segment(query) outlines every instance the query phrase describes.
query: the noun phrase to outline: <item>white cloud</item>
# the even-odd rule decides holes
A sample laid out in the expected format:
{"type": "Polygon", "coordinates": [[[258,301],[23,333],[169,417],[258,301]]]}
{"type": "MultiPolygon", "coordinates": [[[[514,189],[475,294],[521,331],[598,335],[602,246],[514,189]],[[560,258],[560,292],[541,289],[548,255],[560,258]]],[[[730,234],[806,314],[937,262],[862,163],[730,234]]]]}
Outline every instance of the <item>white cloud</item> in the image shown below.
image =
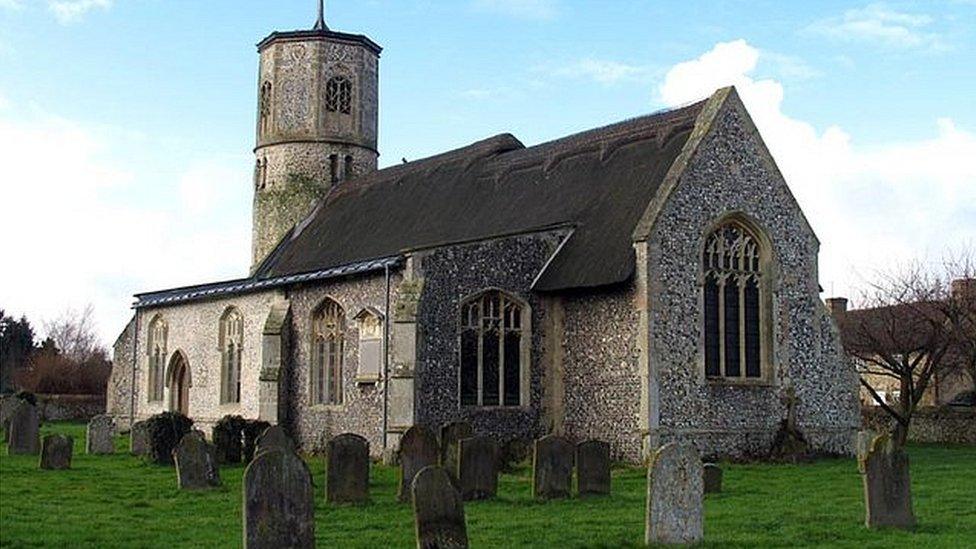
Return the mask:
{"type": "Polygon", "coordinates": [[[720,44],[693,61],[677,64],[668,72],[658,90],[661,100],[670,105],[679,105],[708,95],[720,86],[735,85],[822,244],[820,278],[827,292],[855,294],[874,273],[915,259],[934,260],[947,251],[976,244],[976,162],[976,133],[957,127],[949,117],[934,121],[932,137],[892,140],[870,146],[861,145],[837,124],[821,131],[808,122],[791,117],[782,110],[784,87],[779,81],[752,76],[764,53],[742,40],[720,44]]]}
{"type": "Polygon", "coordinates": [[[0,0],[0,9],[6,9],[17,10],[22,9],[24,4],[22,0],[0,0]]]}
{"type": "Polygon", "coordinates": [[[935,22],[931,16],[898,11],[883,3],[874,3],[861,8],[849,9],[841,16],[818,21],[809,27],[811,31],[840,40],[870,42],[896,48],[928,48],[936,50],[946,49],[946,45],[938,34],[927,29],[935,22]]]}
{"type": "Polygon", "coordinates": [[[99,9],[106,10],[112,7],[113,0],[49,0],[48,5],[49,9],[61,24],[70,24],[80,19],[86,14],[94,9],[99,9]]]}
{"type": "Polygon", "coordinates": [[[472,7],[477,11],[496,13],[522,19],[528,19],[545,20],[554,18],[558,10],[557,0],[472,0],[472,7]]]}
{"type": "Polygon", "coordinates": [[[648,76],[651,71],[646,67],[631,65],[615,61],[590,58],[584,58],[565,66],[554,68],[544,68],[540,69],[554,76],[577,78],[592,80],[602,84],[613,84],[618,82],[638,79],[648,76]]]}

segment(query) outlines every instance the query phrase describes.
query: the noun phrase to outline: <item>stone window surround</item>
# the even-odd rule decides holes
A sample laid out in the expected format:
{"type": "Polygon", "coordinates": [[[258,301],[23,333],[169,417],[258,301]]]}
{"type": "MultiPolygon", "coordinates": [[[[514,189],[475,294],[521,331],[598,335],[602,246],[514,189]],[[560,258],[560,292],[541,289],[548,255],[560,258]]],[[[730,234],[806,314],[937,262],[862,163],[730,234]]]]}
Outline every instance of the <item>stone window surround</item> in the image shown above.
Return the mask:
{"type": "Polygon", "coordinates": [[[147,364],[147,403],[164,402],[165,379],[164,381],[165,370],[168,364],[167,355],[168,326],[161,314],[155,314],[150,322],[147,332],[148,341],[146,346],[147,364]]]}
{"type": "MultiPolygon", "coordinates": [[[[343,397],[344,389],[345,354],[346,350],[345,342],[347,327],[346,318],[346,309],[339,300],[331,295],[324,295],[313,309],[309,319],[309,357],[309,403],[313,410],[343,410],[346,402],[343,397]],[[339,361],[338,372],[339,382],[337,386],[339,393],[338,402],[329,402],[325,400],[326,395],[322,395],[322,402],[317,401],[318,394],[315,387],[316,379],[316,366],[320,359],[318,348],[316,342],[318,334],[317,325],[319,316],[331,305],[337,309],[336,319],[341,323],[332,335],[338,338],[338,351],[336,355],[339,361]]],[[[327,391],[328,385],[331,381],[328,363],[323,363],[323,390],[327,391]]]]}
{"type": "Polygon", "coordinates": [[[705,273],[704,266],[700,264],[698,270],[698,317],[699,336],[697,358],[697,365],[700,382],[717,385],[754,386],[768,386],[774,384],[774,373],[776,368],[773,337],[773,328],[775,321],[773,302],[773,294],[778,271],[773,247],[767,233],[753,217],[741,211],[730,211],[721,215],[710,223],[702,233],[698,249],[697,260],[701,262],[709,236],[726,224],[734,223],[743,226],[755,239],[759,247],[760,261],[760,377],[745,378],[745,364],[740,365],[742,377],[706,376],[705,346],[705,310],[704,295],[705,273]]]}
{"type": "Polygon", "coordinates": [[[228,305],[220,317],[218,332],[218,350],[220,358],[220,406],[236,406],[240,405],[242,364],[244,324],[244,317],[234,305],[228,305]],[[234,380],[237,384],[236,393],[236,398],[229,393],[228,381],[230,376],[227,370],[229,366],[236,366],[236,376],[234,380]],[[228,352],[232,352],[236,356],[228,356],[228,352]],[[228,359],[233,360],[233,365],[228,359]]]}

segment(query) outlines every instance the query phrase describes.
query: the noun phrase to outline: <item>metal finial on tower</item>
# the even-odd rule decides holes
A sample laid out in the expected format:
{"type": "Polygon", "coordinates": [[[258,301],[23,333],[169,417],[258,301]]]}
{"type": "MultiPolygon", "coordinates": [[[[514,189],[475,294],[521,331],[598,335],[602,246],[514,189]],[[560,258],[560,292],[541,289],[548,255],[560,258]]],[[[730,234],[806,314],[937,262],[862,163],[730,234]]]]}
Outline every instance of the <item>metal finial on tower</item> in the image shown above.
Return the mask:
{"type": "Polygon", "coordinates": [[[328,29],[325,23],[324,11],[324,0],[318,0],[318,17],[313,29],[317,31],[327,31],[328,29]]]}

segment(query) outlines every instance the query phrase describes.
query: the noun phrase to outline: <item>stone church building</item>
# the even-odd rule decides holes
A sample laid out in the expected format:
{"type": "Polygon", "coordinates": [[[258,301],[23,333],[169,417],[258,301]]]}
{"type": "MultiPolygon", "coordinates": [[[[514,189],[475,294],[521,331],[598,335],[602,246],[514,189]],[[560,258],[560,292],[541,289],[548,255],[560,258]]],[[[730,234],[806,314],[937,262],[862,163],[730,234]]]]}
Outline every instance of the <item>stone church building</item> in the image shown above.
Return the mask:
{"type": "Polygon", "coordinates": [[[501,442],[559,432],[577,440],[596,438],[610,441],[615,458],[635,461],[660,444],[677,439],[692,441],[706,456],[764,455],[788,409],[784,395],[795,392],[797,425],[816,451],[847,454],[859,422],[856,374],[840,348],[836,327],[819,297],[817,239],[733,87],[721,89],[697,103],[620,122],[526,148],[514,135],[500,134],[429,158],[377,169],[379,46],[367,37],[330,30],[321,17],[313,30],[273,33],[260,42],[253,200],[253,264],[245,278],[137,294],[134,317],[117,341],[108,407],[123,422],[177,409],[205,428],[229,413],[283,424],[306,450],[337,434],[351,431],[368,438],[374,455],[394,446],[408,426],[464,419],[501,442]]]}

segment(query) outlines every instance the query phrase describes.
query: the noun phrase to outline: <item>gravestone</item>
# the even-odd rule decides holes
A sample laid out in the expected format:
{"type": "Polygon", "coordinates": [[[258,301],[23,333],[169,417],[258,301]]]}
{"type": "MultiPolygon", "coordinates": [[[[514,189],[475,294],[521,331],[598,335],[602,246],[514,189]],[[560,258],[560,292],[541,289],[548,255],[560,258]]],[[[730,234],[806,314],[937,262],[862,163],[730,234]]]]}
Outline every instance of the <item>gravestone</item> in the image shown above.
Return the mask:
{"type": "Polygon", "coordinates": [[[703,465],[703,488],[705,494],[712,493],[719,493],[722,491],[723,471],[717,464],[711,463],[707,463],[703,465]]]}
{"type": "Polygon", "coordinates": [[[149,453],[150,443],[150,438],[148,424],[146,421],[139,421],[132,424],[130,431],[130,454],[136,456],[144,456],[149,453]]]}
{"type": "Polygon", "coordinates": [[[863,460],[863,480],[866,514],[865,524],[868,528],[889,527],[911,530],[917,525],[913,510],[910,481],[909,461],[904,449],[898,447],[886,433],[874,438],[863,460]]]}
{"type": "Polygon", "coordinates": [[[864,461],[870,448],[872,441],[880,434],[872,430],[862,430],[857,433],[856,442],[856,455],[858,463],[858,469],[860,473],[864,474],[864,461]]]}
{"type": "Polygon", "coordinates": [[[257,438],[255,446],[254,455],[256,456],[263,452],[273,449],[282,449],[291,452],[295,452],[295,444],[280,425],[274,425],[269,427],[257,438]]]}
{"type": "Polygon", "coordinates": [[[39,414],[36,406],[25,401],[20,401],[10,418],[9,423],[8,454],[13,455],[38,455],[40,448],[39,430],[40,422],[39,414]]]}
{"type": "Polygon", "coordinates": [[[650,459],[647,476],[647,497],[645,531],[646,544],[691,544],[701,541],[703,534],[703,466],[697,451],[690,445],[670,443],[657,450],[650,459]]]}
{"type": "Polygon", "coordinates": [[[533,449],[533,497],[539,499],[546,499],[569,498],[571,494],[572,481],[575,455],[575,448],[566,438],[556,435],[548,435],[536,440],[533,449]]]}
{"type": "Polygon", "coordinates": [[[443,467],[432,465],[424,468],[418,472],[413,481],[412,488],[417,544],[418,549],[459,549],[469,547],[462,499],[452,483],[451,478],[443,467]]]}
{"type": "Polygon", "coordinates": [[[102,455],[115,453],[115,448],[114,440],[115,434],[115,427],[114,420],[111,416],[105,415],[97,415],[90,420],[87,427],[86,436],[86,453],[102,455]]]}
{"type": "Polygon", "coordinates": [[[416,425],[409,428],[402,436],[399,444],[400,480],[398,491],[398,499],[402,502],[409,501],[411,496],[411,488],[414,476],[422,469],[430,465],[438,465],[439,451],[437,440],[434,434],[426,427],[416,425]]]}
{"type": "Polygon", "coordinates": [[[440,433],[440,463],[455,480],[457,478],[458,454],[458,443],[461,439],[474,437],[474,430],[470,423],[463,421],[453,421],[444,424],[441,428],[440,433]]]}
{"type": "Polygon", "coordinates": [[[488,437],[481,436],[462,439],[458,441],[459,451],[457,474],[457,486],[464,501],[494,498],[497,494],[498,476],[498,447],[494,440],[488,437]]]}
{"type": "Polygon", "coordinates": [[[212,430],[212,440],[217,452],[218,459],[222,463],[241,463],[243,452],[243,431],[246,425],[246,420],[242,417],[238,415],[227,415],[220,419],[214,426],[212,430]]]}
{"type": "Polygon", "coordinates": [[[369,492],[369,443],[364,437],[351,433],[347,433],[336,436],[327,442],[326,449],[326,501],[334,503],[364,503],[368,500],[369,492]]]}
{"type": "Polygon", "coordinates": [[[41,469],[54,470],[63,470],[70,469],[73,453],[73,437],[59,434],[51,434],[44,437],[41,447],[41,453],[39,466],[41,469]]]}
{"type": "Polygon", "coordinates": [[[245,549],[299,548],[311,548],[315,547],[314,524],[314,493],[311,474],[305,462],[293,452],[278,448],[256,454],[255,458],[245,469],[243,483],[243,536],[245,549]]]}
{"type": "Polygon", "coordinates": [[[215,447],[207,442],[202,431],[193,430],[182,437],[179,443],[173,452],[177,475],[179,488],[187,490],[204,489],[220,486],[221,482],[217,457],[215,447]]]}
{"type": "Polygon", "coordinates": [[[610,452],[610,447],[609,443],[597,440],[589,440],[577,445],[576,452],[577,484],[577,491],[580,496],[597,495],[607,495],[611,493],[610,452]]]}
{"type": "Polygon", "coordinates": [[[9,440],[9,423],[12,416],[18,405],[21,400],[16,395],[10,394],[8,395],[0,395],[0,425],[2,425],[3,433],[3,441],[6,442],[9,440]]]}

